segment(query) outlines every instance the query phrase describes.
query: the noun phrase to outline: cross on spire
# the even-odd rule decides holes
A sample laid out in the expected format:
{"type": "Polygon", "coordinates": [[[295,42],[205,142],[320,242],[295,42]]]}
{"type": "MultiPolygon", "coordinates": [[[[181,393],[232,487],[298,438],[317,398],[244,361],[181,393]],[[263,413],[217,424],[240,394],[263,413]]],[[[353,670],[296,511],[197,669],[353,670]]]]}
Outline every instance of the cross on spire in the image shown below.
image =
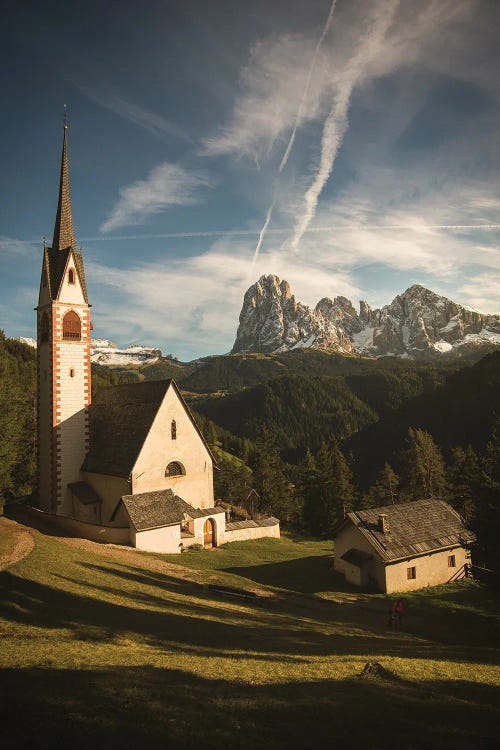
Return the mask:
{"type": "Polygon", "coordinates": [[[67,129],[66,104],[65,106],[63,133],[63,141],[61,165],[59,195],[58,205],[52,245],[53,250],[62,250],[70,248],[76,249],[71,208],[67,148],[67,129]]]}

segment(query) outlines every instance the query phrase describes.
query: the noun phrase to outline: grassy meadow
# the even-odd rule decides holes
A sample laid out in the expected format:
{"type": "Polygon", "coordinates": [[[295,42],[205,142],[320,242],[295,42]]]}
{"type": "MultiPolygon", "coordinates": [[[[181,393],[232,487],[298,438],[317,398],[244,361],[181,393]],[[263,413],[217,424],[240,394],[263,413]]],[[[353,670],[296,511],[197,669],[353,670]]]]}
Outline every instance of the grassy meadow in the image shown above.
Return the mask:
{"type": "MultiPolygon", "coordinates": [[[[0,575],[0,744],[2,748],[43,747],[192,748],[196,747],[279,748],[301,747],[372,748],[492,748],[499,720],[498,607],[494,597],[480,586],[468,581],[418,592],[406,597],[407,614],[403,632],[387,629],[388,597],[359,593],[338,581],[332,572],[332,543],[288,538],[236,543],[214,551],[191,551],[180,556],[153,555],[54,536],[44,527],[30,530],[36,542],[33,551],[0,575]],[[388,678],[366,679],[358,676],[367,661],[379,661],[390,673],[388,678]],[[221,595],[207,585],[227,585],[256,595],[251,598],[221,595]]],[[[5,549],[14,527],[0,525],[0,538],[5,549]]]]}

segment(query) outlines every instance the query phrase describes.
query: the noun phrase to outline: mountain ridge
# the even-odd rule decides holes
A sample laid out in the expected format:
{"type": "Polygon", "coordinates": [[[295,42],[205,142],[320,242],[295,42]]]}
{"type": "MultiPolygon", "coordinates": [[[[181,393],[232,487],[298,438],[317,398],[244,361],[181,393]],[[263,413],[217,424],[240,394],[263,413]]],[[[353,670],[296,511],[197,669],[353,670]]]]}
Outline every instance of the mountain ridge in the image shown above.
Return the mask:
{"type": "Polygon", "coordinates": [[[374,309],[364,300],[359,302],[359,314],[350,300],[342,296],[331,298],[323,297],[313,309],[296,300],[287,281],[272,275],[264,275],[245,292],[236,338],[231,353],[275,353],[302,348],[324,349],[344,353],[354,353],[376,357],[391,356],[415,359],[462,353],[481,347],[500,347],[500,315],[482,314],[435,293],[419,284],[414,284],[393,299],[390,304],[374,309]]]}

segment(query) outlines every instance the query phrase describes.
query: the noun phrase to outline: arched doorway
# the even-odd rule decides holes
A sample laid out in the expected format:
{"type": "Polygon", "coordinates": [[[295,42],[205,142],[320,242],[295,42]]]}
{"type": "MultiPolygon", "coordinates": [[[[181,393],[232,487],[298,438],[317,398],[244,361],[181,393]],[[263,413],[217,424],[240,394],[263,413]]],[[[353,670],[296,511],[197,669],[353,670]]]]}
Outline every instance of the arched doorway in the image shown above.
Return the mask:
{"type": "Polygon", "coordinates": [[[207,548],[216,547],[216,531],[215,522],[211,517],[205,521],[203,529],[204,547],[207,548]]]}

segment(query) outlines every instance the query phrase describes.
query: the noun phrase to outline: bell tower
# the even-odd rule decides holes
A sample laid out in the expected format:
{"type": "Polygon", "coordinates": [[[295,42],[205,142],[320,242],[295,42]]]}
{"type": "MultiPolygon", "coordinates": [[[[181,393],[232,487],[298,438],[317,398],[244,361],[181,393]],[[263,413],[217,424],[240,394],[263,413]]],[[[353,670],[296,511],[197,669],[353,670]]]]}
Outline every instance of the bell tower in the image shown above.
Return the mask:
{"type": "Polygon", "coordinates": [[[90,337],[91,324],[82,253],[76,250],[70,198],[67,146],[67,123],[64,127],[58,204],[52,246],[44,244],[42,268],[37,314],[37,369],[38,403],[37,425],[38,439],[38,477],[39,507],[49,513],[66,516],[72,516],[72,501],[68,483],[80,481],[80,469],[89,447],[89,410],[91,398],[90,337]]]}

